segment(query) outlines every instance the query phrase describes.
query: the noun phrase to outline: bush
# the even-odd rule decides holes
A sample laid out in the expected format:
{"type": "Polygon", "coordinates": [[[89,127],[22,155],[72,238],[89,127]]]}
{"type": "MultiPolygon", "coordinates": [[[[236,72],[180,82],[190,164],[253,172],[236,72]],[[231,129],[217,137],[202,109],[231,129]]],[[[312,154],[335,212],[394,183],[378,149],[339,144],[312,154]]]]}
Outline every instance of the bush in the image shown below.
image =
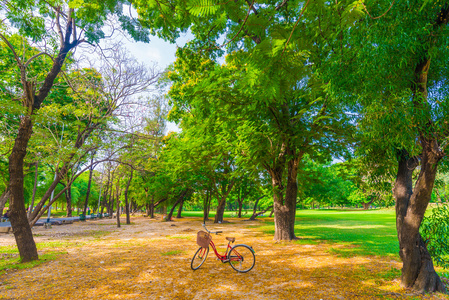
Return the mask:
{"type": "Polygon", "coordinates": [[[443,204],[434,209],[429,217],[424,217],[420,230],[422,236],[427,246],[429,252],[433,258],[436,265],[449,270],[449,204],[443,204]]]}

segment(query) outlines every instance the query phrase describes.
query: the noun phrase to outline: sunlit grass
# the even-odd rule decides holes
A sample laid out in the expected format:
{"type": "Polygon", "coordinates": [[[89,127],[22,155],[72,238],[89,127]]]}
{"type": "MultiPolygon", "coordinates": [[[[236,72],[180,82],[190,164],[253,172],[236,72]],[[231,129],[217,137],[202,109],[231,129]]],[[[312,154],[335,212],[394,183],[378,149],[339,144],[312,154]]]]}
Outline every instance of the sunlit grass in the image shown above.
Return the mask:
{"type": "Polygon", "coordinates": [[[173,250],[171,251],[170,251],[159,253],[163,256],[172,256],[176,255],[183,254],[186,252],[182,250],[173,250]]]}
{"type": "MultiPolygon", "coordinates": [[[[8,255],[0,254],[2,256],[0,262],[0,275],[4,274],[10,270],[16,270],[32,268],[38,265],[47,261],[55,260],[59,256],[67,252],[54,251],[46,253],[39,255],[39,260],[37,260],[25,263],[21,263],[19,255],[17,250],[15,251],[18,253],[8,255]]],[[[4,253],[2,249],[0,251],[4,253]]]]}
{"type": "Polygon", "coordinates": [[[192,236],[167,236],[167,238],[172,239],[188,239],[188,240],[192,239],[192,236]]]}
{"type": "MultiPolygon", "coordinates": [[[[395,215],[394,210],[370,210],[366,211],[362,210],[355,211],[331,210],[301,210],[297,211],[295,227],[295,234],[302,239],[297,243],[304,244],[314,244],[322,242],[343,245],[340,247],[331,247],[328,252],[346,257],[370,255],[387,256],[398,259],[398,243],[395,226],[395,215]]],[[[274,234],[274,225],[273,221],[267,221],[262,228],[266,234],[274,234]]]]}

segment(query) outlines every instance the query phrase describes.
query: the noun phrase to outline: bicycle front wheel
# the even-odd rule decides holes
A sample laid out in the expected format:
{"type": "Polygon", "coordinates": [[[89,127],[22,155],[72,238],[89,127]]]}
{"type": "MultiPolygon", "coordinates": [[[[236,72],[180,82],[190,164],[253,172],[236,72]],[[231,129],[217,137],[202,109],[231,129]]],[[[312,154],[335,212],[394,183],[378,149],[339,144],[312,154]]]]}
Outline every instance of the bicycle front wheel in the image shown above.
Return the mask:
{"type": "Polygon", "coordinates": [[[200,247],[196,252],[193,257],[191,262],[191,266],[192,270],[196,270],[201,267],[201,266],[204,262],[205,261],[209,251],[209,248],[204,248],[200,247]]]}
{"type": "Polygon", "coordinates": [[[245,273],[250,271],[254,266],[256,261],[254,251],[251,247],[241,244],[242,245],[237,245],[232,248],[228,254],[228,260],[232,268],[238,272],[245,273]]]}

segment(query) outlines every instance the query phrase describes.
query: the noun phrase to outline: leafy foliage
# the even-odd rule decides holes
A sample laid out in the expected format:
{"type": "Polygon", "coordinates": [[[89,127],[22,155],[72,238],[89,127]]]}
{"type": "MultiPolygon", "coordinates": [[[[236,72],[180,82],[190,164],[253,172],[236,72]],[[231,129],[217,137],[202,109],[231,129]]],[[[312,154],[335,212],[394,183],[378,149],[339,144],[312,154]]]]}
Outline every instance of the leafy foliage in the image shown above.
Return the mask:
{"type": "Polygon", "coordinates": [[[449,270],[449,205],[446,203],[433,209],[430,215],[424,217],[420,228],[420,232],[427,246],[428,251],[432,256],[436,265],[449,270]]]}

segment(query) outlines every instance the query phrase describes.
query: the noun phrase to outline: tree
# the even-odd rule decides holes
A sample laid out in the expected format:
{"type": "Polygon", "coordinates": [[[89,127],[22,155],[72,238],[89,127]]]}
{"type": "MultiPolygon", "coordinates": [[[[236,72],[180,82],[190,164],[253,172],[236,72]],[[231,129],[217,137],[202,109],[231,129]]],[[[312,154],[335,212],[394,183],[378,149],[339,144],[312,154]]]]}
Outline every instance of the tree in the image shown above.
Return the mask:
{"type": "MultiPolygon", "coordinates": [[[[43,104],[50,92],[57,77],[60,73],[69,52],[85,41],[95,42],[104,37],[104,33],[101,29],[108,14],[120,15],[122,23],[126,28],[132,29],[135,38],[147,40],[146,36],[138,30],[139,24],[132,24],[131,20],[122,15],[121,10],[124,2],[116,0],[102,1],[91,1],[87,4],[81,1],[75,4],[64,1],[38,1],[26,2],[15,0],[2,2],[1,7],[1,13],[6,15],[9,25],[3,24],[0,38],[13,54],[21,82],[21,89],[15,96],[20,99],[24,110],[9,159],[9,184],[11,196],[10,208],[11,212],[10,218],[21,259],[25,262],[37,259],[38,255],[26,214],[23,191],[23,163],[33,126],[33,115],[43,104]],[[16,26],[20,34],[35,41],[42,41],[49,37],[48,33],[54,32],[59,37],[58,42],[59,49],[48,49],[32,56],[27,55],[12,44],[8,36],[3,30],[7,25],[16,26]],[[40,83],[29,77],[27,68],[29,64],[42,56],[48,56],[52,58],[51,68],[40,83]],[[45,28],[46,24],[52,24],[52,28],[45,28]]],[[[46,43],[50,45],[54,43],[46,43]]]]}
{"type": "Polygon", "coordinates": [[[313,157],[320,151],[329,156],[332,152],[342,150],[340,142],[343,132],[350,133],[350,127],[343,109],[338,103],[327,94],[318,74],[313,74],[313,67],[303,61],[314,59],[313,55],[300,56],[294,52],[283,54],[274,51],[272,43],[267,41],[252,53],[235,52],[227,56],[226,63],[220,66],[208,58],[196,54],[190,49],[178,49],[178,59],[175,65],[175,71],[169,76],[174,82],[170,94],[174,104],[170,116],[181,119],[194,118],[202,121],[204,127],[216,126],[215,132],[224,132],[219,135],[213,135],[216,144],[230,144],[237,164],[246,169],[265,169],[271,177],[274,196],[275,230],[275,240],[289,240],[295,238],[294,229],[297,193],[297,177],[299,164],[306,153],[313,157]]]}
{"type": "Polygon", "coordinates": [[[89,198],[91,189],[92,178],[94,167],[94,158],[95,152],[92,152],[91,155],[91,161],[89,169],[89,178],[87,188],[85,201],[83,207],[83,215],[86,216],[88,203],[89,198]]]}
{"type": "MultiPolygon", "coordinates": [[[[238,155],[253,158],[252,164],[265,168],[273,179],[275,222],[275,239],[295,239],[294,226],[297,188],[296,179],[298,164],[305,153],[317,151],[316,147],[323,149],[339,140],[330,141],[343,132],[338,129],[344,122],[345,116],[327,92],[329,82],[322,81],[319,73],[314,71],[323,64],[334,50],[327,40],[336,40],[338,36],[335,31],[345,31],[361,12],[352,6],[345,9],[346,3],[316,2],[297,2],[290,6],[288,1],[279,2],[238,2],[218,4],[208,1],[187,6],[181,0],[168,3],[156,1],[149,4],[145,1],[134,1],[141,22],[155,33],[169,40],[174,40],[182,32],[190,30],[196,38],[184,49],[178,49],[178,69],[171,79],[176,82],[173,88],[174,110],[195,111],[195,118],[200,112],[216,114],[209,116],[227,125],[234,123],[241,125],[234,132],[239,131],[239,136],[231,136],[234,141],[243,141],[238,155]],[[220,68],[208,62],[208,58],[214,59],[224,53],[224,46],[228,52],[227,65],[220,68]],[[325,19],[328,27],[323,30],[321,23],[325,19]],[[211,105],[216,98],[219,102],[212,110],[211,105]],[[225,112],[234,116],[233,122],[226,116],[225,112]],[[262,159],[263,149],[269,149],[262,159]],[[223,35],[227,41],[220,45],[223,35]]],[[[328,148],[329,152],[336,150],[328,148]]]]}
{"type": "Polygon", "coordinates": [[[400,247],[399,252],[403,265],[401,279],[401,286],[423,292],[446,291],[433,266],[432,259],[420,234],[419,229],[431,197],[438,168],[447,159],[445,151],[449,134],[448,113],[448,102],[446,82],[449,74],[446,62],[449,54],[447,47],[449,9],[445,1],[426,2],[412,1],[405,3],[395,3],[384,15],[382,10],[390,5],[386,2],[367,5],[368,14],[355,23],[349,34],[344,37],[344,43],[348,45],[345,56],[341,55],[340,66],[334,65],[329,76],[334,79],[334,87],[340,87],[338,93],[347,100],[356,95],[358,99],[356,102],[360,116],[358,127],[362,133],[359,152],[365,157],[365,161],[370,169],[395,166],[395,171],[390,169],[396,178],[393,193],[396,200],[396,225],[400,247]],[[418,173],[414,182],[414,172],[418,173]],[[377,67],[372,69],[373,61],[377,67]],[[371,16],[383,16],[379,19],[371,16]]]}

